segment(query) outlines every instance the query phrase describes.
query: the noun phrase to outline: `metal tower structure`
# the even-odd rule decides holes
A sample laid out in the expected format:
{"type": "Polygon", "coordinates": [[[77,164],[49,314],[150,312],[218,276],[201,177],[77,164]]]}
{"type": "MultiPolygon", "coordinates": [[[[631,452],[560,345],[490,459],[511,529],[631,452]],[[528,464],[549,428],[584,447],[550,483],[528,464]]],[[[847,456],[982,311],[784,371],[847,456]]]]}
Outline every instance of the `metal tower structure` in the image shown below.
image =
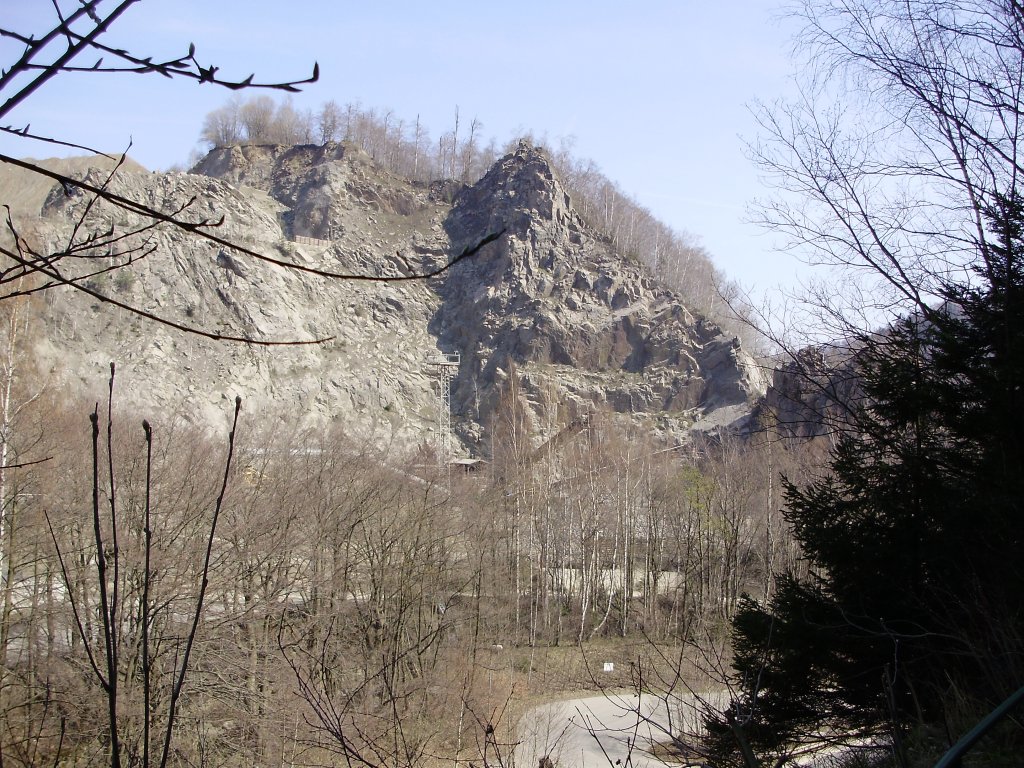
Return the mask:
{"type": "Polygon", "coordinates": [[[439,463],[443,466],[450,461],[452,449],[451,409],[451,381],[457,375],[460,362],[460,352],[450,354],[442,353],[429,359],[428,363],[436,369],[440,383],[438,395],[438,425],[437,446],[439,463]]]}

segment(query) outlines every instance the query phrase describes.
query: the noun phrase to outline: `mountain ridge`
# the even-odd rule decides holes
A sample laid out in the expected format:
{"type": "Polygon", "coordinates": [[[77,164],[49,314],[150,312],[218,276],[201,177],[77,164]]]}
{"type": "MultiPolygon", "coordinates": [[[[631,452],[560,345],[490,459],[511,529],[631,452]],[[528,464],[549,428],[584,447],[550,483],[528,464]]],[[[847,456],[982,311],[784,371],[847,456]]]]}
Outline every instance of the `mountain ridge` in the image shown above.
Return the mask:
{"type": "MultiPolygon", "coordinates": [[[[316,347],[272,348],[215,344],[101,308],[93,299],[67,289],[53,289],[36,354],[70,390],[103,380],[108,360],[118,360],[126,399],[135,404],[162,407],[179,403],[201,422],[223,421],[224,401],[240,393],[260,412],[292,416],[310,425],[337,422],[385,441],[413,444],[436,441],[437,391],[426,361],[432,352],[460,352],[463,363],[452,385],[453,423],[465,449],[486,454],[486,435],[503,381],[514,366],[537,424],[561,425],[594,409],[608,410],[678,441],[693,427],[712,428],[744,418],[765,385],[750,357],[712,321],[688,310],[678,296],[660,285],[638,263],[615,252],[606,238],[586,225],[543,153],[523,142],[471,187],[452,182],[417,185],[379,168],[364,152],[344,144],[309,146],[244,145],[215,149],[188,174],[119,173],[111,183],[114,191],[161,208],[196,199],[187,215],[224,221],[216,234],[285,260],[327,270],[398,276],[435,270],[467,246],[504,229],[500,238],[433,281],[359,285],[299,274],[262,263],[179,232],[160,230],[152,235],[156,249],[140,263],[115,270],[96,287],[134,305],[151,307],[182,322],[234,328],[261,338],[334,338],[316,347]]],[[[19,225],[42,243],[59,243],[86,211],[86,199],[57,188],[50,193],[35,220],[19,225]]],[[[131,228],[138,221],[102,202],[88,210],[89,225],[131,228]]]]}

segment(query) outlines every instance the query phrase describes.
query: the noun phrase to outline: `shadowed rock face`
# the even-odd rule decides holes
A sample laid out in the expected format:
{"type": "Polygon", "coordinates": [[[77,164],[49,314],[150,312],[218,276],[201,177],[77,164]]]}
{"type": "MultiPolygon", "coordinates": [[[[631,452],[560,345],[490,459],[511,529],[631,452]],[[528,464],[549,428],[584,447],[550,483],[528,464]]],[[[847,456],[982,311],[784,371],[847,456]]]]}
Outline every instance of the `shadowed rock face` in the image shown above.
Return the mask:
{"type": "MultiPolygon", "coordinates": [[[[608,409],[681,438],[692,427],[721,424],[745,415],[762,388],[759,372],[736,342],[709,320],[696,315],[583,221],[542,153],[525,144],[499,161],[477,185],[416,185],[380,169],[361,151],[339,143],[318,147],[243,146],[214,150],[189,174],[122,173],[114,182],[116,192],[163,207],[196,197],[195,216],[225,221],[217,234],[281,259],[332,271],[393,276],[429,270],[493,233],[504,230],[500,238],[433,281],[380,284],[343,282],[293,273],[170,230],[156,234],[157,250],[132,272],[132,279],[105,287],[118,297],[181,321],[263,338],[332,338],[319,346],[272,349],[213,343],[116,315],[71,292],[55,294],[38,351],[70,390],[104,383],[107,361],[119,361],[124,398],[148,409],[173,405],[207,422],[223,418],[236,392],[244,395],[250,409],[315,425],[341,421],[347,429],[406,444],[432,440],[437,416],[436,384],[427,359],[438,351],[461,353],[462,364],[453,386],[453,422],[464,442],[483,444],[501,385],[514,366],[536,423],[557,427],[595,408],[608,409]]],[[[47,200],[33,230],[41,240],[65,237],[86,203],[54,193],[47,200]]],[[[99,205],[97,227],[132,225],[122,214],[99,205]]]]}
{"type": "Polygon", "coordinates": [[[866,402],[857,362],[859,345],[839,344],[805,347],[774,367],[771,380],[763,396],[755,406],[751,419],[758,427],[769,430],[782,438],[805,442],[827,437],[826,444],[840,434],[857,429],[857,412],[866,402]]]}
{"type": "Polygon", "coordinates": [[[512,363],[525,378],[529,395],[558,403],[570,418],[594,407],[607,407],[621,413],[670,414],[681,421],[693,420],[718,407],[744,404],[759,392],[759,374],[733,338],[727,338],[716,325],[687,311],[676,295],[657,284],[639,264],[618,254],[583,222],[542,154],[522,144],[516,152],[501,159],[480,182],[458,195],[444,226],[456,249],[501,229],[506,233],[477,257],[453,268],[437,288],[442,301],[429,326],[444,351],[459,351],[467,364],[462,367],[453,397],[463,409],[479,409],[479,421],[486,421],[501,375],[512,363]]]}

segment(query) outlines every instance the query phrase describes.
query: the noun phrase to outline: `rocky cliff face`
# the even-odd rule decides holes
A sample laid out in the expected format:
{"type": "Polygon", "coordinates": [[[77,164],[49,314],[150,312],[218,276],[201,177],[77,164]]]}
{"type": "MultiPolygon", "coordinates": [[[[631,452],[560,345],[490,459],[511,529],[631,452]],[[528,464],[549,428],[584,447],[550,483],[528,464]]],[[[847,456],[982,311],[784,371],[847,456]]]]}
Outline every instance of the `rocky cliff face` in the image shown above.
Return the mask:
{"type": "Polygon", "coordinates": [[[783,438],[809,439],[837,434],[848,428],[851,423],[851,409],[855,409],[864,397],[851,348],[838,346],[822,347],[813,346],[802,349],[790,359],[776,366],[764,396],[755,409],[754,420],[762,427],[770,428],[783,438]]]}
{"type": "MultiPolygon", "coordinates": [[[[339,422],[352,431],[403,444],[433,441],[438,410],[437,385],[428,359],[439,352],[461,354],[461,365],[452,385],[453,425],[467,447],[486,453],[486,434],[501,386],[514,369],[541,438],[592,409],[606,409],[681,439],[689,429],[718,426],[743,418],[762,387],[758,370],[736,342],[707,319],[693,314],[636,263],[618,254],[580,218],[542,153],[526,145],[501,160],[472,188],[451,183],[420,187],[380,170],[365,154],[338,143],[321,147],[244,146],[215,150],[189,174],[119,173],[112,185],[118,193],[164,208],[195,198],[188,215],[213,220],[226,217],[216,234],[282,260],[336,272],[394,276],[429,270],[496,231],[504,234],[432,282],[356,283],[311,276],[263,263],[180,232],[160,230],[151,235],[155,250],[136,265],[95,278],[97,290],[178,321],[270,339],[332,338],[328,342],[302,347],[261,347],[211,342],[145,322],[71,291],[51,292],[37,349],[38,359],[53,370],[55,385],[75,389],[103,384],[109,360],[119,361],[122,397],[149,410],[174,407],[205,421],[224,420],[235,393],[244,395],[247,411],[313,424],[339,422]]],[[[23,229],[48,248],[58,245],[87,208],[87,198],[56,189],[23,229]]],[[[138,220],[102,204],[89,212],[90,226],[129,229],[138,220]]]]}
{"type": "Polygon", "coordinates": [[[487,233],[504,230],[505,235],[477,258],[458,264],[437,287],[442,302],[429,327],[443,350],[461,352],[463,359],[454,399],[460,412],[472,415],[465,426],[484,424],[493,407],[497,383],[514,362],[534,410],[557,405],[561,423],[598,406],[679,431],[722,408],[746,405],[759,388],[758,372],[732,338],[726,338],[715,324],[691,314],[673,293],[659,286],[639,264],[619,255],[583,222],[542,154],[523,144],[516,152],[501,159],[482,180],[457,195],[444,227],[456,248],[477,241],[487,233]]]}

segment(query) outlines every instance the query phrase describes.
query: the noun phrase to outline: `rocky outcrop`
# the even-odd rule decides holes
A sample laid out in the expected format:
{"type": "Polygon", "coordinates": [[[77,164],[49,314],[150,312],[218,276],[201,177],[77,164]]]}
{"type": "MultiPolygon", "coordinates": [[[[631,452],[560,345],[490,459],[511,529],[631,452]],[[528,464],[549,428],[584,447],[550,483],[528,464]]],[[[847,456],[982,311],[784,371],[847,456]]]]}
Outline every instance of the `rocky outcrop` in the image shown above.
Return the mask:
{"type": "Polygon", "coordinates": [[[495,231],[505,234],[473,259],[455,266],[437,288],[443,301],[429,326],[444,351],[459,351],[464,361],[452,396],[462,412],[472,414],[464,423],[469,438],[472,425],[484,424],[493,405],[501,373],[513,363],[523,375],[533,402],[555,402],[563,411],[560,422],[597,407],[635,416],[667,417],[680,432],[718,408],[748,403],[760,390],[759,372],[733,338],[726,337],[714,323],[690,313],[673,293],[657,284],[638,263],[620,255],[582,221],[542,153],[524,144],[516,152],[501,159],[480,182],[458,195],[444,225],[456,249],[495,231]]]}
{"type": "MultiPolygon", "coordinates": [[[[439,351],[460,353],[462,363],[452,388],[454,423],[463,441],[481,451],[500,387],[514,365],[536,423],[552,429],[594,409],[607,409],[682,440],[688,430],[742,419],[763,387],[757,369],[736,341],[707,318],[694,314],[634,261],[619,254],[582,220],[542,152],[524,144],[500,161],[476,185],[417,185],[379,169],[364,153],[341,143],[322,146],[242,146],[214,150],[189,174],[120,173],[113,183],[116,192],[167,210],[195,198],[186,211],[194,220],[222,221],[216,235],[284,261],[331,272],[397,277],[436,268],[494,232],[502,235],[431,282],[355,283],[287,270],[170,228],[148,233],[153,252],[131,267],[98,278],[97,290],[178,322],[270,340],[329,340],[309,346],[267,347],[209,342],[111,310],[71,290],[53,296],[37,350],[68,388],[104,383],[107,361],[118,360],[124,397],[148,408],[178,406],[204,420],[223,419],[236,392],[245,395],[248,410],[314,424],[336,422],[381,440],[409,444],[433,440],[438,400],[429,358],[439,351]]],[[[47,197],[32,232],[52,247],[62,240],[86,210],[87,200],[56,189],[47,197]]],[[[90,226],[128,231],[141,222],[105,204],[89,208],[90,226]]]]}
{"type": "Polygon", "coordinates": [[[849,348],[813,346],[801,349],[790,359],[774,367],[771,383],[755,411],[754,420],[784,438],[807,439],[825,436],[841,432],[851,424],[852,409],[856,408],[863,397],[860,379],[857,375],[854,357],[849,348]]]}

